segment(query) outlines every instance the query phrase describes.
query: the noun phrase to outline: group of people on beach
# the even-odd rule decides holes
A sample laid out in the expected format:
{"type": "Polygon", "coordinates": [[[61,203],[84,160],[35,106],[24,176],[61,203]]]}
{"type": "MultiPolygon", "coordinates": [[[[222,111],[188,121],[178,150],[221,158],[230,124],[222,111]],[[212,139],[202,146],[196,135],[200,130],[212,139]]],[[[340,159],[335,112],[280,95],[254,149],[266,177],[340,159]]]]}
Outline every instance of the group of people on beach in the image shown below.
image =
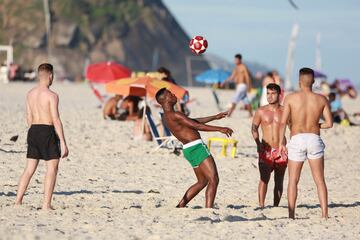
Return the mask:
{"type": "MultiPolygon", "coordinates": [[[[259,205],[263,208],[268,184],[272,170],[275,174],[274,206],[278,206],[282,195],[284,174],[287,166],[289,170],[288,196],[289,218],[295,218],[295,209],[297,194],[297,186],[304,161],[308,159],[314,180],[317,187],[323,217],[328,218],[327,201],[327,190],[324,177],[324,152],[325,146],[320,137],[320,129],[331,128],[333,124],[328,100],[323,96],[312,92],[312,85],[314,81],[314,71],[309,68],[302,68],[299,72],[299,82],[300,90],[286,96],[282,107],[279,102],[281,91],[280,86],[275,83],[271,83],[266,86],[266,92],[268,104],[257,109],[254,116],[251,131],[255,141],[259,158],[260,181],[259,186],[259,205]],[[289,125],[291,138],[287,144],[285,136],[285,129],[289,125]],[[262,138],[260,138],[259,127],[262,131],[262,138]],[[324,122],[319,123],[322,117],[324,122]]],[[[162,107],[164,114],[164,120],[172,133],[183,145],[183,154],[194,170],[197,180],[184,194],[177,207],[185,207],[200,191],[206,187],[206,201],[205,205],[208,209],[213,207],[219,182],[219,178],[215,162],[207,147],[201,139],[199,131],[220,132],[229,137],[233,134],[233,130],[227,127],[216,126],[207,124],[215,120],[219,120],[231,115],[239,101],[246,101],[246,93],[251,84],[247,74],[246,66],[241,62],[241,55],[236,55],[237,65],[228,81],[235,81],[238,86],[230,110],[213,116],[198,118],[191,118],[174,108],[178,101],[175,95],[165,88],[159,90],[156,95],[156,100],[162,107]]],[[[68,150],[58,109],[59,98],[57,94],[49,89],[53,80],[53,65],[45,63],[38,67],[39,84],[30,90],[27,96],[27,120],[29,127],[28,135],[27,164],[23,173],[20,178],[16,199],[16,205],[20,205],[31,178],[35,171],[40,159],[45,160],[46,170],[43,209],[52,209],[51,201],[57,174],[59,159],[67,157],[68,150]]]]}

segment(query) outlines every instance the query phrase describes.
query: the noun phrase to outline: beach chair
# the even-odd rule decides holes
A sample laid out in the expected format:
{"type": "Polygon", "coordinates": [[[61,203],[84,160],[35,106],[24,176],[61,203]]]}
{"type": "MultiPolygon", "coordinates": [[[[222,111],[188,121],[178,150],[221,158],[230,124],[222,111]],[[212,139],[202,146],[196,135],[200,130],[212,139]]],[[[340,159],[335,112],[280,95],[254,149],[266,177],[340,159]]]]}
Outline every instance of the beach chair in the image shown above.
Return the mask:
{"type": "Polygon", "coordinates": [[[169,148],[176,149],[182,149],[182,143],[174,136],[173,135],[167,126],[166,122],[164,120],[164,113],[160,112],[159,113],[159,117],[160,117],[163,128],[163,133],[165,137],[169,137],[171,139],[169,139],[167,144],[169,148]]]}
{"type": "Polygon", "coordinates": [[[164,137],[160,137],[157,127],[151,113],[146,113],[146,120],[149,125],[150,129],[152,135],[154,140],[157,142],[158,146],[153,150],[154,152],[160,149],[161,148],[166,147],[164,148],[169,148],[175,151],[176,147],[176,143],[177,139],[173,136],[172,136],[170,131],[166,132],[164,137]]]}
{"type": "Polygon", "coordinates": [[[173,135],[172,134],[168,128],[165,122],[163,117],[164,115],[164,113],[160,112],[159,113],[159,117],[160,117],[163,128],[164,135],[169,137],[173,135]]]}

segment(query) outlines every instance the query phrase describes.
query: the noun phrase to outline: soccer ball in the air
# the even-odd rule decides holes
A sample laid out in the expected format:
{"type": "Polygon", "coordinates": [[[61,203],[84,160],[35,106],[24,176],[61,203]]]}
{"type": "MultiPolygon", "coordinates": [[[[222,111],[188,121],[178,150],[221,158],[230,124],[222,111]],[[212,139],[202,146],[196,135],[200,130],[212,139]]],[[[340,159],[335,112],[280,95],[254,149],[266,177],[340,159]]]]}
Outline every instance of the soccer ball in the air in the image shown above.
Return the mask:
{"type": "Polygon", "coordinates": [[[207,41],[204,37],[200,36],[195,36],[190,40],[189,47],[193,53],[197,54],[197,55],[201,54],[205,52],[208,46],[208,42],[207,41]]]}

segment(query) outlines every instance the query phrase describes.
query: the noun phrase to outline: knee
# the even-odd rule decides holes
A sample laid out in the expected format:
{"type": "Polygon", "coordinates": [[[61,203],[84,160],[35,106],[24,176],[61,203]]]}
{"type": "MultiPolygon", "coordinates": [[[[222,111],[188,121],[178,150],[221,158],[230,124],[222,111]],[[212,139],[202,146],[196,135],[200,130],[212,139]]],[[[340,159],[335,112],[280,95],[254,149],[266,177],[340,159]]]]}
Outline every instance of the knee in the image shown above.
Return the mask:
{"type": "Polygon", "coordinates": [[[212,176],[209,180],[209,184],[211,184],[217,186],[219,183],[219,179],[218,175],[216,175],[212,176]]]}
{"type": "Polygon", "coordinates": [[[267,185],[270,179],[269,177],[260,177],[260,184],[267,185]]]}
{"type": "Polygon", "coordinates": [[[201,180],[196,183],[202,187],[205,187],[208,183],[209,182],[205,179],[206,180],[201,180]]]}
{"type": "Polygon", "coordinates": [[[48,172],[46,173],[57,174],[58,170],[58,166],[50,166],[52,167],[49,166],[46,171],[48,172]]]}
{"type": "Polygon", "coordinates": [[[29,177],[32,177],[33,173],[34,175],[35,170],[33,169],[27,169],[29,168],[25,169],[24,173],[23,174],[29,177]]]}
{"type": "Polygon", "coordinates": [[[316,185],[319,187],[320,186],[324,186],[325,184],[325,179],[323,178],[317,178],[314,180],[316,185]]]}
{"type": "Polygon", "coordinates": [[[300,178],[289,178],[288,184],[291,185],[296,185],[294,186],[298,185],[299,179],[300,178]]]}
{"type": "Polygon", "coordinates": [[[264,181],[261,179],[260,178],[259,185],[262,187],[264,187],[268,185],[268,182],[264,181]]]}
{"type": "Polygon", "coordinates": [[[282,189],[283,187],[283,181],[275,181],[274,186],[274,187],[278,189],[282,189]]]}
{"type": "Polygon", "coordinates": [[[281,183],[282,184],[278,183],[275,183],[274,188],[274,190],[278,190],[282,191],[283,189],[283,184],[281,183]]]}

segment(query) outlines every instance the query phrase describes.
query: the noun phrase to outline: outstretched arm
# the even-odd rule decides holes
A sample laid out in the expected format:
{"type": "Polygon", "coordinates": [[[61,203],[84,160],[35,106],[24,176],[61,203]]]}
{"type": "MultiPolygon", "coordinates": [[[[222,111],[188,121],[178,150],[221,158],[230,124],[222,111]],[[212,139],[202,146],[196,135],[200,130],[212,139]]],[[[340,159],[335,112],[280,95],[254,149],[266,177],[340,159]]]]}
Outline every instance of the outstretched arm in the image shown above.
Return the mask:
{"type": "Polygon", "coordinates": [[[55,94],[53,94],[50,98],[50,109],[51,115],[56,132],[58,134],[60,141],[61,149],[62,153],[61,156],[63,158],[67,157],[68,153],[67,145],[65,139],[62,122],[61,122],[59,114],[58,107],[59,100],[57,95],[55,94]]]}
{"type": "Polygon", "coordinates": [[[178,121],[182,124],[188,127],[198,131],[199,131],[220,132],[228,136],[231,136],[233,132],[233,130],[229,128],[225,127],[223,127],[207,125],[203,123],[196,121],[185,116],[184,114],[177,112],[176,115],[178,121]]]}
{"type": "Polygon", "coordinates": [[[333,125],[333,120],[330,108],[329,103],[327,99],[324,99],[326,102],[325,106],[323,110],[324,123],[319,124],[320,129],[327,129],[332,127],[333,125]]]}
{"type": "Polygon", "coordinates": [[[193,120],[204,124],[212,121],[217,120],[224,118],[228,115],[228,111],[224,112],[222,112],[212,116],[200,118],[193,119],[193,120]]]}

